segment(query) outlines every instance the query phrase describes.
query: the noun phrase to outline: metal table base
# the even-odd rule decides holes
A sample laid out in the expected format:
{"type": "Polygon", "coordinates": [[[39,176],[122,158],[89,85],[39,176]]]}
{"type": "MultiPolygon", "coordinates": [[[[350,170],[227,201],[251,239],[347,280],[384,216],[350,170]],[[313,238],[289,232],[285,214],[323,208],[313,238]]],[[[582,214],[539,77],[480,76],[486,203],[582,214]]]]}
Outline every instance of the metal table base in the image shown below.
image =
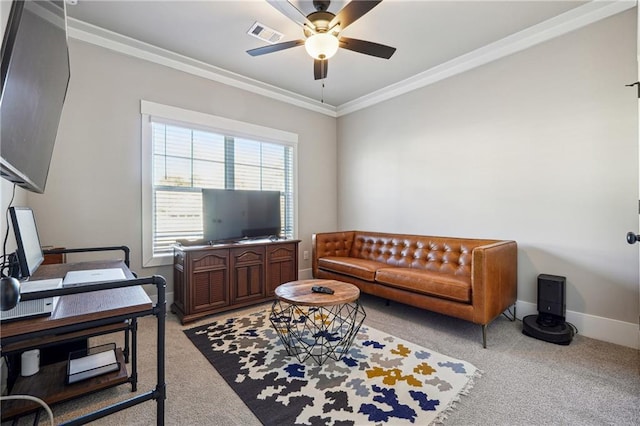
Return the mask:
{"type": "Polygon", "coordinates": [[[338,361],[347,353],[366,316],[366,312],[357,299],[356,302],[326,306],[300,306],[279,300],[273,302],[270,318],[271,323],[278,334],[289,355],[295,356],[302,363],[311,358],[320,366],[329,358],[338,361]]]}

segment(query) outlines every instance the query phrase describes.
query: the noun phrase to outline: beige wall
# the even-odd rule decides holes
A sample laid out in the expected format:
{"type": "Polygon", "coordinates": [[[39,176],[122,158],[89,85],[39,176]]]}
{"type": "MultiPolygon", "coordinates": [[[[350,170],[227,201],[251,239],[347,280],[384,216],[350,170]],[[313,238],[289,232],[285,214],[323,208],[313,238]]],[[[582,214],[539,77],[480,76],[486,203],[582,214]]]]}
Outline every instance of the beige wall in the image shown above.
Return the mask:
{"type": "MultiPolygon", "coordinates": [[[[71,39],[70,44],[71,77],[45,194],[28,194],[28,203],[35,211],[43,244],[52,244],[70,247],[122,244],[128,245],[132,251],[132,267],[140,275],[162,274],[168,281],[168,292],[172,291],[172,271],[170,267],[141,268],[141,139],[140,99],[161,103],[296,133],[299,137],[298,149],[299,221],[298,237],[302,240],[301,251],[310,250],[311,232],[336,229],[336,119],[144,61],[71,39]]],[[[300,257],[300,270],[310,268],[310,263],[300,257]]]]}
{"type": "Polygon", "coordinates": [[[4,36],[4,32],[6,27],[6,25],[11,8],[11,1],[4,0],[0,0],[0,26],[2,35],[4,36]]]}
{"type": "MultiPolygon", "coordinates": [[[[0,192],[0,208],[2,212],[6,212],[12,199],[13,192],[14,188],[12,183],[4,179],[0,179],[1,183],[0,192]]],[[[12,205],[15,206],[23,206],[27,205],[27,192],[20,187],[16,187],[15,194],[12,205]]],[[[7,226],[11,226],[10,222],[8,223],[6,214],[2,214],[0,221],[0,238],[4,241],[7,226]]],[[[15,251],[16,247],[15,239],[12,230],[8,235],[6,247],[6,252],[9,253],[15,251]]]]}
{"type": "Polygon", "coordinates": [[[433,85],[338,119],[339,228],[439,235],[515,239],[519,245],[519,269],[518,300],[536,304],[536,275],[543,273],[567,276],[567,310],[637,324],[639,312],[638,248],[625,243],[625,232],[638,228],[638,111],[635,90],[623,86],[637,80],[636,47],[636,17],[634,9],[545,43],[433,85]]]}

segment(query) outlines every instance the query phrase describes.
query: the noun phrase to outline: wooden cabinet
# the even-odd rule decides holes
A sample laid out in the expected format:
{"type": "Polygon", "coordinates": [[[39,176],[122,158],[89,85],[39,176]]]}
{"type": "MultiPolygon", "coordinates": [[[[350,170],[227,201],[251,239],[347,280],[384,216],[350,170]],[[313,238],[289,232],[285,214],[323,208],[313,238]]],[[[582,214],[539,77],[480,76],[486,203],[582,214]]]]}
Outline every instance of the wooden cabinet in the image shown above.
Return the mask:
{"type": "Polygon", "coordinates": [[[219,312],[266,301],[274,298],[275,287],[283,283],[298,279],[298,248],[299,240],[269,241],[208,246],[174,246],[174,302],[171,309],[180,319],[182,324],[219,312]]]}
{"type": "Polygon", "coordinates": [[[298,249],[297,244],[266,246],[266,284],[265,289],[267,297],[274,297],[275,290],[280,284],[297,280],[298,278],[298,249]]]}

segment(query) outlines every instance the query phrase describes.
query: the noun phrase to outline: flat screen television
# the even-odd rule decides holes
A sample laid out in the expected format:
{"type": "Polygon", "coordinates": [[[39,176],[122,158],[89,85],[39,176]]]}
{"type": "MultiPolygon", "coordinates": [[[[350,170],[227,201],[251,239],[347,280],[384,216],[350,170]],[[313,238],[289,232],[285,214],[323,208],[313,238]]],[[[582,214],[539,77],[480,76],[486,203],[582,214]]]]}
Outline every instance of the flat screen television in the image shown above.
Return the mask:
{"type": "Polygon", "coordinates": [[[0,143],[0,175],[28,190],[40,193],[44,192],[64,101],[66,96],[70,74],[69,56],[67,43],[66,18],[64,1],[13,1],[2,44],[0,115],[1,128],[0,143]]]}
{"type": "Polygon", "coordinates": [[[281,193],[277,191],[202,189],[203,213],[203,227],[204,239],[211,242],[226,242],[249,238],[278,237],[281,232],[281,193]]]}
{"type": "Polygon", "coordinates": [[[30,208],[24,207],[10,207],[9,211],[16,241],[17,245],[16,253],[20,271],[20,279],[28,279],[44,261],[44,257],[36,225],[35,217],[33,212],[30,208]]]}

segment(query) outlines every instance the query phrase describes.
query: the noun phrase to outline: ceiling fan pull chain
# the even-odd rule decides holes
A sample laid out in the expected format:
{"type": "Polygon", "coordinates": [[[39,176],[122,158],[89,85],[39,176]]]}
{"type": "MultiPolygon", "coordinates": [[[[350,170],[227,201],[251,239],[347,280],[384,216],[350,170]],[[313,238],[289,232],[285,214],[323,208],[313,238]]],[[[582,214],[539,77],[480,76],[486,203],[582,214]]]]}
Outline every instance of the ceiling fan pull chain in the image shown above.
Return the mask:
{"type": "Polygon", "coordinates": [[[322,82],[321,91],[321,103],[324,103],[324,91],[325,83],[323,78],[322,82]]]}

